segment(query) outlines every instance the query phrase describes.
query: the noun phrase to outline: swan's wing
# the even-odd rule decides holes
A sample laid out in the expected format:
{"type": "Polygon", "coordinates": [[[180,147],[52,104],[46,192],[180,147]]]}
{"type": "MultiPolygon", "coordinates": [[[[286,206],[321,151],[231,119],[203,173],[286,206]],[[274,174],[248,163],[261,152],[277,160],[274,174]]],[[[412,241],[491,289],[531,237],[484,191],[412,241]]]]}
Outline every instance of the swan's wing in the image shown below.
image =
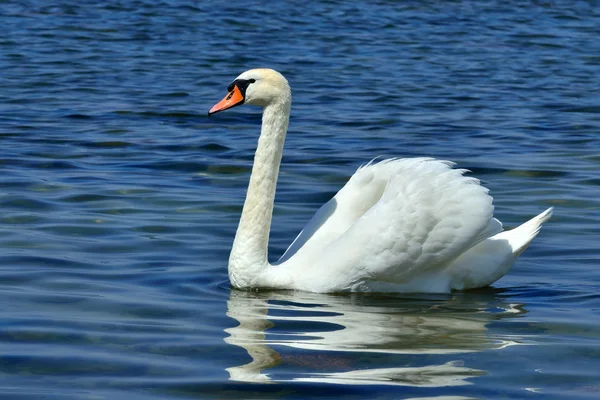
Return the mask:
{"type": "Polygon", "coordinates": [[[393,172],[380,199],[314,259],[313,268],[319,268],[321,276],[331,274],[331,282],[345,287],[330,288],[342,290],[365,280],[374,280],[400,283],[409,281],[421,273],[434,272],[445,267],[451,261],[491,233],[502,228],[492,217],[493,211],[492,199],[477,179],[463,176],[465,170],[453,169],[450,162],[428,159],[400,159],[383,161],[377,164],[368,166],[376,176],[380,170],[392,168],[393,172]]]}
{"type": "Polygon", "coordinates": [[[393,172],[391,168],[371,168],[372,162],[359,168],[342,189],[330,200],[320,208],[306,225],[277,263],[278,264],[285,262],[293,256],[308,255],[316,254],[328,246],[345,232],[374,205],[379,201],[393,172]]]}

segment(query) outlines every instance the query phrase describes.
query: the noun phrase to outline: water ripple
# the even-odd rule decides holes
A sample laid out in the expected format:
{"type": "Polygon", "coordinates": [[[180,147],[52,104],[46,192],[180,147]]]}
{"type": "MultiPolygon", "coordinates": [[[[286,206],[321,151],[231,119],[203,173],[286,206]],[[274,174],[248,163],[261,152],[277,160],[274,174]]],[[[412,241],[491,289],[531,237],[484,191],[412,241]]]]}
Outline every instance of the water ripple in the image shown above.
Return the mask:
{"type": "Polygon", "coordinates": [[[51,399],[112,398],[412,398],[595,398],[599,389],[598,265],[600,110],[598,8],[589,2],[526,3],[313,1],[304,6],[249,0],[244,6],[215,2],[187,4],[178,0],[92,3],[68,1],[52,4],[35,0],[0,4],[0,20],[6,33],[0,40],[0,126],[2,185],[0,196],[0,348],[1,394],[11,398],[51,399]],[[294,96],[291,124],[282,163],[270,244],[272,258],[280,256],[315,210],[341,187],[357,167],[375,157],[432,156],[455,161],[491,189],[498,216],[509,229],[553,204],[556,214],[511,272],[491,289],[440,296],[321,296],[297,293],[239,292],[229,289],[226,266],[249,175],[260,124],[259,110],[243,107],[210,119],[205,115],[237,74],[257,65],[279,69],[290,81],[294,96]]]}

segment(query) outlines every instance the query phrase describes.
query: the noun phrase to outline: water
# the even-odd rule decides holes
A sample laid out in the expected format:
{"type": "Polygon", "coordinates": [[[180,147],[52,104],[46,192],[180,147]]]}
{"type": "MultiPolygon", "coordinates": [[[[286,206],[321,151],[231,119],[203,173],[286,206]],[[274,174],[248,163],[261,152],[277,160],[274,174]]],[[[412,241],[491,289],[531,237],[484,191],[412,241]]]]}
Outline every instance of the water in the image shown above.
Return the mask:
{"type": "Polygon", "coordinates": [[[13,399],[364,398],[597,399],[600,395],[599,195],[600,191],[600,11],[595,2],[395,2],[315,1],[302,5],[283,2],[202,2],[193,6],[183,1],[87,2],[0,1],[0,145],[0,397],[13,399]],[[265,65],[283,71],[293,87],[293,113],[281,171],[270,248],[273,260],[279,256],[319,205],[331,198],[360,164],[376,156],[431,156],[453,160],[482,179],[495,198],[496,214],[509,229],[552,205],[556,214],[509,274],[488,289],[447,295],[321,295],[287,292],[241,292],[230,289],[225,269],[245,191],[260,123],[260,111],[246,106],[207,119],[206,111],[224,95],[228,83],[243,70],[265,65]]]}

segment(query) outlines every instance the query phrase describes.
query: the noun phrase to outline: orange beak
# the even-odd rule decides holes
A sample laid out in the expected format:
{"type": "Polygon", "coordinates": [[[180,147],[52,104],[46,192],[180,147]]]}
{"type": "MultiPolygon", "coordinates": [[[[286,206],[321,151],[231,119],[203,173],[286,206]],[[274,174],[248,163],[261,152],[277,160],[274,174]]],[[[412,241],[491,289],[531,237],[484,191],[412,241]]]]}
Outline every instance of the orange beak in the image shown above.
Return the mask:
{"type": "Polygon", "coordinates": [[[208,113],[209,116],[213,114],[233,107],[239,105],[243,104],[244,98],[238,87],[234,86],[233,90],[219,102],[210,109],[208,113]]]}

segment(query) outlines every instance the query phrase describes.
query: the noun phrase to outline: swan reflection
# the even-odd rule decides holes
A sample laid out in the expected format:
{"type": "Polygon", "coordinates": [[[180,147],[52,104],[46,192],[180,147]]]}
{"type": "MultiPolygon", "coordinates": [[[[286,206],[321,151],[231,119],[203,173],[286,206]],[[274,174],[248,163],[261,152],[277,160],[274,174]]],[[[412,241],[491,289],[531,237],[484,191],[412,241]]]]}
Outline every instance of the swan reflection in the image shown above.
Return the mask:
{"type": "Polygon", "coordinates": [[[493,289],[482,292],[441,296],[437,300],[431,296],[398,297],[329,295],[295,292],[266,292],[256,293],[231,290],[227,315],[237,321],[240,325],[224,330],[230,335],[224,339],[227,343],[244,348],[252,359],[248,364],[227,368],[231,380],[267,383],[291,381],[365,385],[372,384],[430,387],[467,385],[467,379],[483,375],[486,371],[465,367],[457,354],[498,349],[521,343],[519,337],[492,336],[486,327],[490,322],[517,316],[526,312],[519,304],[505,304],[493,289]],[[415,359],[415,355],[423,355],[422,359],[415,359]],[[274,368],[280,365],[287,368],[274,368]]]}

